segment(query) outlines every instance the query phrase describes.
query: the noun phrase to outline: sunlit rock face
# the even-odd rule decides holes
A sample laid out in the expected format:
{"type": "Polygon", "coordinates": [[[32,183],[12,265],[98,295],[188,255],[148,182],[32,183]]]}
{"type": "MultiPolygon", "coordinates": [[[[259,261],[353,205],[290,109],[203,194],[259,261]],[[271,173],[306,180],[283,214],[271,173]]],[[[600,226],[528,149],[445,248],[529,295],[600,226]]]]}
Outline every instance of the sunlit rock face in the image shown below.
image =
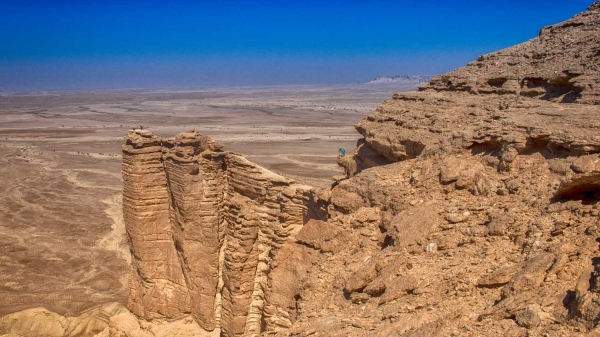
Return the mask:
{"type": "Polygon", "coordinates": [[[222,146],[209,138],[193,132],[182,133],[172,139],[162,139],[146,131],[139,130],[129,134],[123,147],[124,215],[133,259],[130,286],[129,308],[136,315],[146,320],[178,320],[191,315],[201,328],[210,331],[220,328],[225,335],[242,335],[246,333],[259,333],[263,328],[263,313],[270,261],[281,245],[294,236],[307,221],[319,213],[309,186],[296,184],[291,180],[269,171],[236,154],[220,151],[222,146]]]}
{"type": "MultiPolygon", "coordinates": [[[[355,126],[363,137],[353,152],[337,160],[347,173],[326,190],[319,193],[268,171],[233,153],[220,152],[217,144],[196,133],[186,133],[167,141],[142,131],[128,134],[124,148],[125,214],[134,258],[129,308],[140,318],[156,322],[163,320],[191,321],[208,331],[218,331],[227,336],[277,335],[374,336],[592,336],[600,334],[600,112],[598,97],[600,53],[600,2],[595,3],[586,11],[565,22],[542,29],[540,36],[523,44],[481,57],[464,68],[436,77],[418,92],[396,94],[355,126]]],[[[114,332],[121,330],[115,319],[114,332]]]]}

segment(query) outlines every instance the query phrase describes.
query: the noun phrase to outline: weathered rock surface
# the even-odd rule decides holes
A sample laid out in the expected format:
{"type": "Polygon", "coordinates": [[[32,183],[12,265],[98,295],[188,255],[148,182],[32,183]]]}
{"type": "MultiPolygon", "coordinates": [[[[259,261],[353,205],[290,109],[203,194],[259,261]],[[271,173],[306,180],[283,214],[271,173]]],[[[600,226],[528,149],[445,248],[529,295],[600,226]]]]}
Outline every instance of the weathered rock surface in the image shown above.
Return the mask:
{"type": "Polygon", "coordinates": [[[129,308],[136,315],[146,320],[181,320],[191,315],[198,325],[209,332],[219,328],[225,336],[259,333],[263,327],[263,313],[268,276],[268,263],[279,247],[294,236],[313,214],[318,214],[310,187],[295,183],[291,180],[266,170],[236,154],[220,151],[221,145],[193,131],[180,134],[172,139],[162,139],[146,131],[138,130],[129,134],[123,147],[124,213],[133,259],[129,308]]]}
{"type": "Polygon", "coordinates": [[[346,179],[337,179],[330,190],[318,192],[265,170],[232,153],[220,152],[219,145],[196,133],[186,133],[168,141],[144,132],[131,133],[124,148],[125,214],[134,258],[130,310],[143,320],[130,317],[135,326],[187,319],[207,331],[221,331],[223,335],[436,336],[581,336],[598,334],[600,318],[600,167],[600,76],[600,2],[594,3],[589,10],[565,22],[543,29],[538,38],[499,52],[483,56],[463,69],[437,77],[418,92],[396,94],[355,126],[363,136],[353,154],[337,159],[346,172],[346,179]]]}
{"type": "Polygon", "coordinates": [[[70,337],[91,336],[101,332],[107,328],[111,317],[123,314],[129,314],[126,308],[117,303],[107,303],[98,307],[85,311],[81,315],[74,317],[65,317],[43,308],[33,308],[2,316],[0,320],[0,336],[13,336],[34,337],[38,336],[61,337],[70,337]]]}
{"type": "Polygon", "coordinates": [[[567,103],[571,102],[593,104],[600,104],[600,56],[598,47],[600,40],[598,33],[598,7],[597,2],[590,6],[588,11],[577,15],[565,22],[542,28],[536,38],[504,50],[481,56],[475,61],[470,63],[465,67],[443,75],[434,77],[428,85],[423,86],[420,90],[451,91],[462,91],[476,94],[517,95],[567,103]]]}

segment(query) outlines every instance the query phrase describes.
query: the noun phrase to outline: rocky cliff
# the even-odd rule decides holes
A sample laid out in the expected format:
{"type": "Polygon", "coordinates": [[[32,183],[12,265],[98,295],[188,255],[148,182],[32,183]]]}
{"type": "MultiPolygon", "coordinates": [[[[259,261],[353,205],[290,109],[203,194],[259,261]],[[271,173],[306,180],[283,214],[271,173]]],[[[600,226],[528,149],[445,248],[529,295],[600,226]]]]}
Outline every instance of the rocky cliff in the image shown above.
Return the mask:
{"type": "Polygon", "coordinates": [[[263,322],[264,306],[273,307],[266,295],[269,291],[267,270],[268,262],[283,243],[293,238],[310,217],[318,217],[318,207],[308,186],[296,184],[291,180],[266,170],[236,154],[220,151],[221,145],[210,139],[195,132],[183,133],[172,139],[162,139],[146,131],[137,131],[129,133],[123,146],[124,214],[133,260],[130,287],[129,307],[132,313],[148,321],[181,319],[191,316],[200,327],[207,331],[219,329],[227,336],[253,334],[270,327],[269,321],[263,322]]]}
{"type": "Polygon", "coordinates": [[[542,29],[539,38],[480,58],[460,70],[436,77],[418,92],[396,94],[355,126],[363,136],[353,154],[337,159],[347,176],[320,193],[265,170],[235,154],[221,151],[219,144],[191,131],[168,141],[139,130],[127,136],[124,147],[125,215],[133,256],[130,309],[139,318],[117,315],[104,335],[160,335],[170,323],[190,325],[224,335],[439,336],[600,336],[600,248],[600,103],[599,99],[600,1],[567,22],[542,29]]]}
{"type": "Polygon", "coordinates": [[[516,94],[522,96],[539,98],[558,102],[600,104],[600,63],[598,62],[600,55],[598,28],[598,2],[594,2],[587,10],[562,23],[542,28],[537,38],[494,53],[480,56],[477,60],[458,70],[433,78],[429,85],[424,86],[421,90],[450,91],[463,91],[475,94],[516,94]]]}

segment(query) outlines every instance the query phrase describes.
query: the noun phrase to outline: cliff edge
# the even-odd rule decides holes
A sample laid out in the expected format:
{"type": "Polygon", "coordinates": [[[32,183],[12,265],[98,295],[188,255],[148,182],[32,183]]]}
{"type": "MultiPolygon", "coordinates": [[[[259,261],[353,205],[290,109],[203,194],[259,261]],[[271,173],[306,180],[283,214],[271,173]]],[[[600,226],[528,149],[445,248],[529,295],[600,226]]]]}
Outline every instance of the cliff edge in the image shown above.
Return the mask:
{"type": "Polygon", "coordinates": [[[587,11],[567,21],[541,30],[539,38],[483,57],[463,68],[434,78],[418,92],[396,94],[355,126],[363,137],[352,154],[337,159],[347,174],[322,193],[270,172],[233,153],[221,152],[221,146],[199,133],[188,132],[167,140],[143,131],[130,132],[123,147],[124,211],[133,259],[129,308],[134,314],[115,315],[103,336],[130,336],[184,335],[182,326],[194,327],[194,334],[308,336],[600,336],[600,222],[600,73],[600,2],[595,2],[587,11]]]}
{"type": "Polygon", "coordinates": [[[271,326],[263,321],[265,306],[270,306],[267,269],[270,258],[283,243],[291,239],[310,218],[318,215],[318,207],[311,193],[311,188],[269,171],[233,153],[220,151],[222,145],[194,131],[182,133],[171,139],[162,139],[147,131],[137,130],[128,135],[123,146],[124,216],[132,254],[132,270],[128,308],[137,316],[149,321],[163,320],[170,321],[191,317],[205,331],[221,330],[224,335],[255,334],[271,326]]]}

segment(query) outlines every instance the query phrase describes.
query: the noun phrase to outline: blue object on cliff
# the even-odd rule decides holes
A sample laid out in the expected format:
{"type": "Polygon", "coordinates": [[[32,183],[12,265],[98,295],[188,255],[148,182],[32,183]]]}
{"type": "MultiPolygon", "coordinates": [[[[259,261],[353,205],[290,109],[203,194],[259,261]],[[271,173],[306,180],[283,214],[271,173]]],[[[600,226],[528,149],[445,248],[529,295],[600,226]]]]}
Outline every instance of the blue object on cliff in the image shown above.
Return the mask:
{"type": "Polygon", "coordinates": [[[339,150],[341,157],[344,157],[345,155],[345,150],[344,148],[340,148],[339,150]]]}

